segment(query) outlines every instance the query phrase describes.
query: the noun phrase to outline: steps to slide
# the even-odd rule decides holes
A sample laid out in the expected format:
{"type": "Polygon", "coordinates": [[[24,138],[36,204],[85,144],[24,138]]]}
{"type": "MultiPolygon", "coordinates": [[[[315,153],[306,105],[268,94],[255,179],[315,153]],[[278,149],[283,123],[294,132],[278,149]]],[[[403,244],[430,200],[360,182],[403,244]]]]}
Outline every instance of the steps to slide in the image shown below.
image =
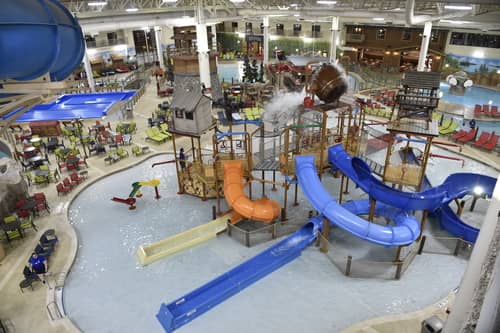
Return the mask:
{"type": "Polygon", "coordinates": [[[141,245],[136,252],[140,264],[144,266],[152,263],[165,257],[192,247],[216,237],[217,234],[226,230],[227,226],[227,221],[230,217],[230,214],[226,214],[218,218],[207,223],[178,234],[148,245],[141,245]]]}
{"type": "Polygon", "coordinates": [[[270,223],[280,215],[281,209],[279,203],[271,199],[263,198],[256,200],[250,200],[246,195],[243,189],[244,188],[243,177],[243,162],[238,160],[223,161],[224,177],[224,195],[228,204],[237,214],[233,215],[232,222],[238,219],[238,215],[248,219],[259,221],[266,223],[270,223]]]}
{"type": "Polygon", "coordinates": [[[322,224],[322,217],[313,217],[308,223],[293,234],[280,242],[211,281],[195,290],[168,304],[163,303],[160,307],[159,311],[156,316],[166,332],[171,332],[186,324],[255,282],[281,267],[299,256],[303,250],[315,240],[322,224]]]}
{"type": "Polygon", "coordinates": [[[397,246],[411,244],[419,236],[420,230],[420,226],[417,220],[412,216],[402,211],[383,204],[376,205],[376,213],[392,220],[396,224],[392,226],[389,225],[385,226],[372,223],[357,216],[357,214],[366,214],[369,208],[369,202],[366,200],[350,202],[344,206],[339,205],[336,201],[326,190],[319,179],[313,156],[295,156],[296,168],[296,173],[299,184],[305,196],[315,210],[325,217],[332,223],[360,238],[380,245],[389,246],[397,246]]]}

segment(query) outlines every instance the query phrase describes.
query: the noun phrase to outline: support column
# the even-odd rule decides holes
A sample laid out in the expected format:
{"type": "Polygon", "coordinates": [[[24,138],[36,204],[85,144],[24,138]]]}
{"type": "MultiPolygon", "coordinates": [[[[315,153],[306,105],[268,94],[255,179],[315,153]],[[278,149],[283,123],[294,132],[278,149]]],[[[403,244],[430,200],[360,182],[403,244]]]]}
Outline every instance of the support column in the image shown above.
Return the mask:
{"type": "MultiPolygon", "coordinates": [[[[487,286],[494,286],[498,289],[499,274],[492,274],[488,277],[487,272],[490,265],[495,263],[494,258],[490,252],[490,247],[498,244],[499,239],[495,232],[497,227],[499,210],[500,210],[500,182],[497,181],[494,191],[479,234],[475,244],[453,305],[449,316],[443,331],[445,333],[466,332],[469,330],[461,330],[467,325],[474,325],[478,319],[476,311],[481,308],[481,314],[478,327],[492,325],[498,320],[497,305],[497,299],[492,299],[487,295],[480,295],[488,291],[487,286]],[[493,309],[488,315],[482,316],[493,309]]],[[[487,292],[497,295],[498,290],[491,289],[487,292]]],[[[484,329],[476,332],[492,332],[495,330],[484,329]]]]}
{"type": "Polygon", "coordinates": [[[420,50],[419,58],[417,67],[417,71],[424,71],[425,67],[425,62],[428,50],[430,39],[431,38],[432,22],[428,21],[429,22],[425,22],[421,45],[420,50]]]}
{"type": "Polygon", "coordinates": [[[336,56],[337,42],[339,26],[339,17],[334,16],[336,17],[332,17],[331,36],[331,42],[329,56],[330,62],[333,63],[336,61],[336,56]]]}
{"type": "Polygon", "coordinates": [[[163,52],[161,44],[161,27],[157,26],[154,27],[155,34],[155,38],[158,61],[159,61],[160,68],[164,69],[165,67],[163,52]]]}
{"type": "Polygon", "coordinates": [[[95,92],[95,81],[93,75],[93,73],[88,55],[88,51],[86,45],[85,46],[85,52],[83,60],[84,64],[84,68],[87,80],[89,87],[92,92],[95,92]]]}
{"type": "Polygon", "coordinates": [[[200,23],[196,25],[197,42],[197,46],[199,66],[200,82],[204,84],[205,88],[211,88],[210,70],[209,59],[209,51],[207,33],[207,29],[206,24],[200,23]]]}
{"type": "Polygon", "coordinates": [[[263,22],[264,33],[263,38],[263,65],[266,66],[269,64],[269,17],[264,15],[263,22]]]}

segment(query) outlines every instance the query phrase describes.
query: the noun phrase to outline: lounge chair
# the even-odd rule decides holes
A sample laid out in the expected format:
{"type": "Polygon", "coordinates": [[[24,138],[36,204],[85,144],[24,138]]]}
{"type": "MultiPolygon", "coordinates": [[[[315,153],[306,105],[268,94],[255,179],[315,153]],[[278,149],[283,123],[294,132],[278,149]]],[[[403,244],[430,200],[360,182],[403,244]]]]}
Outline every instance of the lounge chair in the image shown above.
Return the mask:
{"type": "Polygon", "coordinates": [[[485,115],[490,115],[490,108],[489,104],[483,104],[482,109],[482,113],[485,115]]]}
{"type": "Polygon", "coordinates": [[[491,133],[489,132],[483,131],[480,135],[478,139],[474,142],[473,141],[473,145],[477,147],[481,147],[487,142],[488,142],[491,136],[491,133]]]}
{"type": "Polygon", "coordinates": [[[456,133],[451,136],[451,137],[453,140],[457,140],[462,137],[466,135],[469,132],[467,131],[462,129],[460,130],[456,133]]]}
{"type": "Polygon", "coordinates": [[[71,188],[69,187],[64,186],[64,184],[63,183],[59,183],[56,185],[56,189],[59,197],[60,194],[65,194],[71,191],[71,188]]]}
{"type": "Polygon", "coordinates": [[[463,136],[457,139],[458,142],[463,143],[465,143],[474,140],[475,137],[477,133],[477,128],[474,128],[469,131],[463,136]]]}
{"type": "Polygon", "coordinates": [[[476,104],[474,108],[474,113],[475,117],[480,117],[482,112],[481,105],[477,104],[476,104]]]}
{"type": "Polygon", "coordinates": [[[158,143],[162,143],[165,142],[168,137],[163,134],[159,133],[159,131],[157,128],[147,128],[146,131],[147,138],[145,139],[148,139],[158,143]]]}
{"type": "Polygon", "coordinates": [[[444,127],[439,129],[439,133],[442,135],[448,135],[454,132],[455,132],[459,125],[458,122],[457,122],[452,119],[448,127],[444,128],[444,127]]]}
{"type": "Polygon", "coordinates": [[[84,178],[80,177],[76,172],[74,172],[70,174],[70,177],[71,181],[77,184],[81,184],[79,183],[83,182],[84,178]]]}
{"type": "Polygon", "coordinates": [[[484,149],[491,151],[496,148],[497,144],[499,140],[500,136],[493,133],[492,134],[490,138],[482,147],[484,149]]]}
{"type": "Polygon", "coordinates": [[[498,111],[498,106],[495,105],[491,107],[491,109],[490,116],[495,117],[500,117],[500,113],[498,111]]]}
{"type": "Polygon", "coordinates": [[[119,147],[116,152],[116,153],[120,158],[124,158],[129,156],[129,155],[128,151],[127,151],[121,147],[119,147]]]}

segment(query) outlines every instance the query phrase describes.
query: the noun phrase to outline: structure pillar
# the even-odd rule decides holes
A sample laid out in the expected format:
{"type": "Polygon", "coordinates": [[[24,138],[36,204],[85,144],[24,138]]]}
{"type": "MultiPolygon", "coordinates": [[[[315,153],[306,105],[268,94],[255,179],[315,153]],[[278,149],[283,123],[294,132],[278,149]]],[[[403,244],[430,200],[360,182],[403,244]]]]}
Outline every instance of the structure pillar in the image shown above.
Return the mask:
{"type": "Polygon", "coordinates": [[[432,26],[432,21],[427,21],[429,22],[425,22],[421,45],[420,50],[419,58],[417,67],[417,71],[424,71],[425,67],[425,63],[427,55],[430,40],[431,36],[432,26]]]}
{"type": "Polygon", "coordinates": [[[336,61],[336,56],[337,42],[339,26],[339,17],[334,16],[336,17],[332,17],[331,36],[331,42],[329,56],[330,62],[333,63],[336,61]]]}
{"type": "Polygon", "coordinates": [[[207,28],[205,23],[199,23],[196,25],[197,41],[197,46],[199,66],[200,82],[207,88],[211,88],[210,68],[209,61],[209,51],[207,33],[207,28]]]}
{"type": "Polygon", "coordinates": [[[160,67],[161,69],[165,68],[164,58],[163,56],[163,52],[161,44],[161,29],[159,26],[155,26],[154,28],[155,34],[155,38],[157,55],[160,67]]]}
{"type": "Polygon", "coordinates": [[[263,65],[266,66],[269,64],[269,18],[268,16],[264,16],[263,21],[264,36],[263,37],[263,65]]]}
{"type": "Polygon", "coordinates": [[[83,60],[84,64],[84,68],[88,84],[89,87],[92,92],[95,92],[95,81],[93,75],[93,73],[88,55],[88,51],[86,45],[85,48],[85,52],[83,60]]]}
{"type": "MultiPolygon", "coordinates": [[[[474,328],[477,323],[477,328],[482,327],[493,327],[498,320],[499,316],[497,311],[498,307],[499,282],[500,275],[491,273],[491,265],[495,265],[497,253],[492,253],[490,247],[498,247],[499,237],[496,231],[498,220],[498,216],[500,209],[500,182],[497,181],[491,200],[478,236],[471,255],[458,292],[449,316],[443,331],[444,333],[469,332],[464,327],[468,326],[473,332],[474,328]],[[476,313],[480,310],[480,316],[476,313]],[[487,297],[490,295],[496,297],[487,297]]],[[[487,329],[477,330],[477,332],[492,332],[496,330],[487,329]]],[[[494,252],[498,249],[493,248],[494,252]]]]}

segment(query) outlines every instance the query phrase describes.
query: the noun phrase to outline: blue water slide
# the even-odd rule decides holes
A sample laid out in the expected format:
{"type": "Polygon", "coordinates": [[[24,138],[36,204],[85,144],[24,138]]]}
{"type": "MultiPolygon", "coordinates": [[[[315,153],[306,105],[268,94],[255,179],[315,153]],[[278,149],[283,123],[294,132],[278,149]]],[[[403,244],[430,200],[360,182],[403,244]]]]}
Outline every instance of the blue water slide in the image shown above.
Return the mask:
{"type": "Polygon", "coordinates": [[[340,143],[329,148],[328,152],[329,160],[333,167],[338,169],[345,175],[351,179],[365,192],[371,197],[379,201],[399,208],[405,210],[433,210],[441,206],[444,201],[448,201],[452,199],[448,195],[448,186],[435,187],[421,192],[405,192],[398,190],[386,185],[373,175],[372,171],[368,165],[361,159],[357,157],[352,157],[346,152],[340,143]]]}
{"type": "Polygon", "coordinates": [[[420,234],[420,226],[417,220],[412,216],[383,204],[376,206],[376,213],[392,219],[395,225],[389,225],[385,226],[372,223],[357,216],[368,212],[369,204],[367,200],[349,203],[344,206],[339,205],[336,201],[326,190],[319,179],[313,156],[295,156],[296,170],[296,175],[300,186],[304,194],[315,210],[325,217],[332,223],[360,238],[374,243],[386,246],[395,246],[411,244],[420,234]]]}
{"type": "Polygon", "coordinates": [[[163,303],[160,307],[160,309],[156,316],[166,332],[172,332],[180,327],[184,325],[265,276],[281,267],[299,256],[304,249],[316,239],[318,231],[321,227],[322,223],[322,217],[315,217],[310,219],[307,224],[290,236],[254,257],[250,259],[195,290],[168,304],[163,303]]]}
{"type": "Polygon", "coordinates": [[[0,14],[0,80],[12,79],[17,80],[31,80],[50,72],[51,80],[56,81],[65,79],[82,61],[85,49],[84,40],[81,28],[71,13],[57,0],[2,0],[0,14]]]}

